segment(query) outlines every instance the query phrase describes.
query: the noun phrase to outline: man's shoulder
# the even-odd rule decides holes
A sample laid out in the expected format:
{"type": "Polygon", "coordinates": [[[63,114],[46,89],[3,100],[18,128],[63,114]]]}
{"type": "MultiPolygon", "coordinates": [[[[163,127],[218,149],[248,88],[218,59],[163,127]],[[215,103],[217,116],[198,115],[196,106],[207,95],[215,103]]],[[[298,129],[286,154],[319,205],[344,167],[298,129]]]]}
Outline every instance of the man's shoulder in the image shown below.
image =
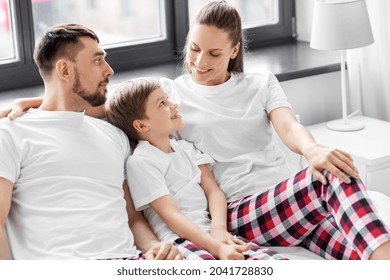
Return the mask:
{"type": "Polygon", "coordinates": [[[4,131],[2,132],[8,131],[11,133],[16,133],[16,129],[17,131],[19,127],[23,125],[25,117],[21,116],[13,120],[11,120],[7,118],[1,118],[0,121],[0,131],[4,131]]]}
{"type": "Polygon", "coordinates": [[[11,120],[10,120],[7,118],[3,118],[1,119],[0,120],[0,140],[1,142],[5,141],[5,138],[13,138],[15,134],[12,131],[12,125],[11,120]]]}
{"type": "Polygon", "coordinates": [[[127,136],[122,130],[103,119],[99,119],[92,117],[87,116],[87,120],[95,127],[95,130],[99,131],[112,138],[112,141],[117,142],[120,140],[128,145],[129,141],[127,136]]]}
{"type": "Polygon", "coordinates": [[[96,118],[88,116],[86,116],[86,119],[90,122],[95,124],[98,128],[107,130],[120,134],[124,134],[124,132],[122,130],[103,119],[96,118]]]}
{"type": "Polygon", "coordinates": [[[3,128],[8,127],[11,121],[7,118],[5,117],[6,118],[1,118],[0,121],[0,129],[3,128]]]}

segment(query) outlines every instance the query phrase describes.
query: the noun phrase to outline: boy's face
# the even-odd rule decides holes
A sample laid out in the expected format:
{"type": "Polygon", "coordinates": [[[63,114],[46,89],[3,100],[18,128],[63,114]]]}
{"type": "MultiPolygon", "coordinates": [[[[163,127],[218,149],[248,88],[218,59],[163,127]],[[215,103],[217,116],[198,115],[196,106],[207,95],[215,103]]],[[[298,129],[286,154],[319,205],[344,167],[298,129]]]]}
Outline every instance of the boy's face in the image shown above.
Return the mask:
{"type": "Polygon", "coordinates": [[[172,133],[184,127],[181,117],[178,110],[177,105],[169,101],[167,96],[165,92],[160,88],[159,88],[151,92],[146,102],[146,114],[147,118],[141,121],[149,128],[150,133],[159,137],[163,137],[168,136],[172,133]]]}

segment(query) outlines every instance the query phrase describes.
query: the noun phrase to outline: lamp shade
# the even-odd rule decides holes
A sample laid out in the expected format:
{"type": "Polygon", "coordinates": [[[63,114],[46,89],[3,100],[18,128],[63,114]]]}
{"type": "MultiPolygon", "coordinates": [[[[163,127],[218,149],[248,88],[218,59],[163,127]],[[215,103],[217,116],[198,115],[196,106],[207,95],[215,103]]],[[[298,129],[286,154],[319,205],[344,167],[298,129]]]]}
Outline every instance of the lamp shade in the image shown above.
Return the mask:
{"type": "Polygon", "coordinates": [[[343,50],[356,48],[366,46],[373,43],[374,41],[365,1],[363,0],[356,0],[358,1],[330,2],[322,2],[316,1],[314,11],[310,46],[315,49],[324,50],[343,50]]]}

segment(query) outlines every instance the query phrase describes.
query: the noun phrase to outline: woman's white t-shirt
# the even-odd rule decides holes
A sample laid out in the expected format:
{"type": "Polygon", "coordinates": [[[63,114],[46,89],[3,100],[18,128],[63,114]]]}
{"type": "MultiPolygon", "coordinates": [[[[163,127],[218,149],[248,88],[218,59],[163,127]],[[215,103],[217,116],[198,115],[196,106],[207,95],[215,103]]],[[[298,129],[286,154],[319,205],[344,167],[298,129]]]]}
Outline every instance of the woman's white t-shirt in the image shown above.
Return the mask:
{"type": "Polygon", "coordinates": [[[278,147],[273,129],[268,116],[272,110],[282,107],[291,107],[276,77],[270,72],[252,74],[244,73],[232,73],[231,78],[224,83],[216,86],[204,86],[196,83],[190,75],[182,75],[173,81],[168,79],[161,79],[162,86],[172,101],[178,104],[185,126],[179,133],[181,138],[191,142],[201,151],[211,156],[216,162],[212,169],[217,181],[229,202],[263,191],[288,177],[292,173],[286,162],[283,152],[278,147]]]}

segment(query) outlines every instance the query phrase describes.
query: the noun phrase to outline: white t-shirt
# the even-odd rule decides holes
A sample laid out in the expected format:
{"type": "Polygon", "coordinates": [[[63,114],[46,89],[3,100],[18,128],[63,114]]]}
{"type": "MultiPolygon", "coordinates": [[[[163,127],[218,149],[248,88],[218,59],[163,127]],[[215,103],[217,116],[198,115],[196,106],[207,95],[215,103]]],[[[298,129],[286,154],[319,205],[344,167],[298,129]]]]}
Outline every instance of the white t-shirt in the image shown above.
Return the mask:
{"type": "Polygon", "coordinates": [[[11,207],[6,227],[12,254],[15,259],[93,259],[131,257],[137,254],[134,244],[134,238],[129,228],[122,187],[125,176],[125,164],[130,152],[127,137],[118,129],[104,121],[86,116],[82,113],[70,112],[53,112],[31,109],[22,116],[13,121],[6,119],[0,119],[0,176],[14,183],[14,187],[11,207]]]}
{"type": "Polygon", "coordinates": [[[203,154],[194,148],[192,144],[182,140],[178,141],[171,139],[171,146],[174,152],[168,154],[153,146],[146,141],[140,141],[127,163],[128,179],[130,189],[136,210],[144,210],[144,214],[155,233],[160,240],[172,242],[180,236],[172,232],[165,223],[153,209],[148,204],[165,195],[171,195],[179,209],[194,223],[200,227],[205,232],[209,232],[211,221],[209,217],[207,199],[203,190],[200,185],[201,172],[197,165],[213,163],[213,160],[207,155],[203,154]]]}
{"type": "Polygon", "coordinates": [[[173,102],[178,103],[185,126],[179,133],[182,138],[193,143],[199,150],[209,155],[216,161],[213,170],[216,180],[230,202],[265,190],[291,175],[292,171],[288,167],[283,153],[278,146],[268,115],[273,110],[280,107],[291,107],[275,76],[269,72],[255,74],[241,73],[232,73],[231,78],[223,84],[215,86],[203,86],[194,82],[190,75],[183,75],[172,81],[168,79],[161,79],[162,86],[173,102]]]}

